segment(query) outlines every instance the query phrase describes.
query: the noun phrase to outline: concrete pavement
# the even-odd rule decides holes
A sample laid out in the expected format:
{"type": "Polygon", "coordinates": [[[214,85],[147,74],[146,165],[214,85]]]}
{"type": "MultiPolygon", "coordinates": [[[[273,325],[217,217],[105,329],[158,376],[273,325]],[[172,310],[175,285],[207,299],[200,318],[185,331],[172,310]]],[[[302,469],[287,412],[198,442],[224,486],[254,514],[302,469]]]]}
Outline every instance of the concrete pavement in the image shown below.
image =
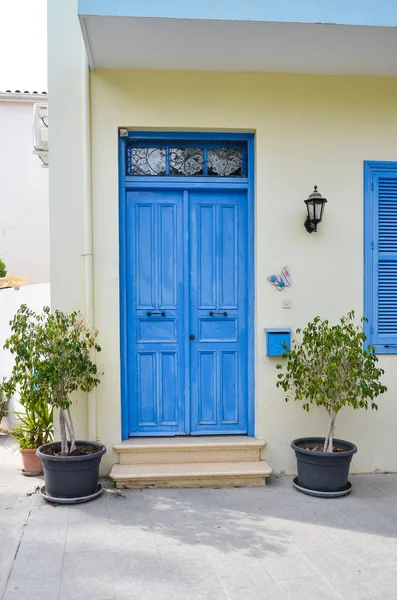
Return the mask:
{"type": "Polygon", "coordinates": [[[266,488],[129,490],[117,493],[110,484],[100,499],[78,506],[53,506],[43,501],[35,491],[41,480],[24,478],[19,471],[20,456],[11,452],[13,445],[9,438],[0,435],[0,600],[249,600],[397,600],[397,475],[361,475],[352,477],[353,493],[346,498],[326,500],[307,497],[292,489],[290,476],[272,477],[266,488]]]}

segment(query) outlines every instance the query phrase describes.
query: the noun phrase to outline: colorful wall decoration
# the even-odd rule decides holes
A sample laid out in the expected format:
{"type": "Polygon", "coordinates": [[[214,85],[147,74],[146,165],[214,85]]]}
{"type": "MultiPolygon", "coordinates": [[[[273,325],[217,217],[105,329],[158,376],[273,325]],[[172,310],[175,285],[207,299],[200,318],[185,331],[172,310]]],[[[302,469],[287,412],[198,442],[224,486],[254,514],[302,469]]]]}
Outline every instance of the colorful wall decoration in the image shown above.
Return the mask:
{"type": "Polygon", "coordinates": [[[281,291],[283,288],[288,287],[292,284],[291,278],[289,270],[287,266],[285,266],[282,270],[281,274],[279,276],[273,275],[268,276],[267,279],[274,285],[275,285],[278,291],[281,291]]]}

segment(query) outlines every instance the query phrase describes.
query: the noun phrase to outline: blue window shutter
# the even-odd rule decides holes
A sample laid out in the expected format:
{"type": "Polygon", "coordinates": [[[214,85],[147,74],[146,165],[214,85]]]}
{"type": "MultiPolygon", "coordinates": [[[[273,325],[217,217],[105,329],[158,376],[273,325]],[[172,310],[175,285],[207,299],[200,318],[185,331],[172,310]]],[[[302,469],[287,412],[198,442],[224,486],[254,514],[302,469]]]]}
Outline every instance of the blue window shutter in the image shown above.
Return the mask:
{"type": "Polygon", "coordinates": [[[365,314],[369,321],[367,329],[368,342],[375,347],[377,353],[388,353],[397,354],[397,163],[380,163],[372,162],[366,163],[365,192],[365,314]]]}

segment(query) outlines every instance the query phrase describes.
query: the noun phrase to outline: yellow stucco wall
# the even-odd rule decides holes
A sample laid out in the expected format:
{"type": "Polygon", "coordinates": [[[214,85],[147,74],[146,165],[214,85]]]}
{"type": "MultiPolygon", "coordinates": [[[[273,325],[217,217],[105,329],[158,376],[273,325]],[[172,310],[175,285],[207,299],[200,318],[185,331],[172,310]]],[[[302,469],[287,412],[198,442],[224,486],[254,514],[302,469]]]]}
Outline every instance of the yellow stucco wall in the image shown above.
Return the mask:
{"type": "MultiPolygon", "coordinates": [[[[290,326],[294,330],[318,314],[334,321],[353,307],[360,315],[363,309],[363,160],[397,161],[397,79],[312,76],[272,74],[133,71],[98,71],[91,73],[92,143],[92,181],[94,220],[95,308],[96,324],[100,331],[103,349],[99,359],[105,375],[98,391],[98,425],[100,438],[109,446],[120,439],[118,199],[118,126],[152,130],[244,131],[255,132],[256,154],[255,187],[255,311],[256,434],[268,441],[266,457],[276,471],[295,472],[295,460],[289,445],[294,436],[325,434],[326,415],[316,410],[308,416],[297,404],[285,404],[282,392],[276,389],[275,360],[264,357],[264,327],[290,326]],[[328,200],[324,219],[317,234],[308,235],[304,228],[305,208],[303,201],[312,190],[314,183],[328,200]],[[279,271],[286,264],[291,270],[293,286],[281,294],[265,279],[268,274],[279,271]],[[281,298],[291,298],[291,310],[281,308],[281,298]]],[[[381,398],[379,413],[346,411],[339,416],[337,435],[356,443],[360,448],[352,466],[355,471],[397,470],[394,434],[397,418],[397,355],[381,359],[390,392],[381,398]]],[[[109,466],[113,458],[110,452],[104,464],[109,466]]]]}

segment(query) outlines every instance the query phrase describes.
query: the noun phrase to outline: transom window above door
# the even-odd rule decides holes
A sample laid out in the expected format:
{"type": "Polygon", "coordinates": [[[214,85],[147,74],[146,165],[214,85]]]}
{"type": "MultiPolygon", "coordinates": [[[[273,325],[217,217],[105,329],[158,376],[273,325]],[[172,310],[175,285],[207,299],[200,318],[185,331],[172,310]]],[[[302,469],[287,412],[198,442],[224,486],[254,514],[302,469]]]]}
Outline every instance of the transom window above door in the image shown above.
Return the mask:
{"type": "Polygon", "coordinates": [[[247,142],[230,142],[172,141],[130,139],[126,145],[126,176],[172,176],[195,177],[235,177],[244,178],[248,177],[247,168],[247,142]]]}

